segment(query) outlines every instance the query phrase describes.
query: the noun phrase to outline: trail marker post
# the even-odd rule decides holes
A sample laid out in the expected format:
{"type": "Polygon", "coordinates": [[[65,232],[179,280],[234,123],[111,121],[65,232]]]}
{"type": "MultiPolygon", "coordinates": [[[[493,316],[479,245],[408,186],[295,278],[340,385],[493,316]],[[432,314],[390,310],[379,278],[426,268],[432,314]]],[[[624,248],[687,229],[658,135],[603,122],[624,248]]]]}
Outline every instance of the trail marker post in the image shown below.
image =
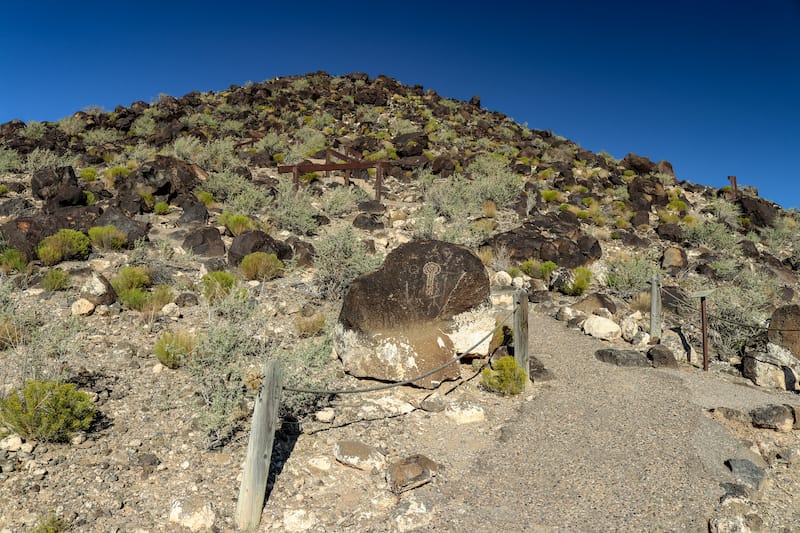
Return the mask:
{"type": "Polygon", "coordinates": [[[528,350],[528,306],[529,304],[527,291],[517,289],[514,293],[514,322],[513,329],[514,357],[518,365],[528,373],[530,379],[530,374],[528,350]]]}

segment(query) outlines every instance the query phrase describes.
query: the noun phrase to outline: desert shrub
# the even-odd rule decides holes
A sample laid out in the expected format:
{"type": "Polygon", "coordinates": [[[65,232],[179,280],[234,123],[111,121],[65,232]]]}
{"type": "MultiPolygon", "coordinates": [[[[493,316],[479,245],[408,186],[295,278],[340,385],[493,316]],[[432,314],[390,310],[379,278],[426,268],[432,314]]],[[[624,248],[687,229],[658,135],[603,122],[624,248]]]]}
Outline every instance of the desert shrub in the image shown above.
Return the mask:
{"type": "Polygon", "coordinates": [[[153,349],[154,353],[160,362],[165,366],[171,369],[175,369],[182,365],[195,349],[197,342],[196,338],[192,333],[182,330],[164,332],[157,340],[153,349]]]}
{"type": "Polygon", "coordinates": [[[311,195],[305,190],[294,191],[293,185],[290,180],[282,180],[277,187],[277,194],[270,212],[270,219],[278,227],[300,234],[310,234],[317,230],[319,225],[315,217],[316,212],[311,203],[311,195]]]}
{"type": "Polygon", "coordinates": [[[31,173],[41,169],[52,168],[57,168],[68,164],[68,158],[65,156],[60,156],[48,149],[43,149],[37,147],[27,155],[24,166],[24,170],[31,173]]]}
{"type": "Polygon", "coordinates": [[[30,120],[20,131],[20,135],[27,139],[34,140],[39,140],[43,137],[47,130],[47,126],[45,123],[33,120],[30,120]]]}
{"type": "Polygon", "coordinates": [[[131,126],[130,130],[130,134],[142,137],[149,137],[155,133],[157,125],[155,119],[149,114],[143,114],[136,119],[131,126]]]}
{"type": "Polygon", "coordinates": [[[31,533],[62,533],[68,530],[66,522],[55,514],[47,514],[47,515],[40,517],[37,521],[31,533]]]}
{"type": "Polygon", "coordinates": [[[0,400],[0,423],[26,439],[48,442],[68,442],[74,433],[88,430],[95,416],[95,410],[89,394],[82,391],[77,391],[74,384],[52,381],[30,380],[25,382],[22,391],[13,389],[8,396],[0,400]]]}
{"type": "Polygon", "coordinates": [[[20,345],[28,341],[29,335],[28,327],[24,322],[4,312],[0,319],[0,350],[3,350],[20,345]]]}
{"type": "Polygon", "coordinates": [[[320,239],[316,246],[315,275],[315,280],[319,289],[322,294],[332,298],[339,298],[354,279],[362,274],[373,270],[380,265],[381,259],[368,253],[365,245],[356,236],[350,226],[331,232],[320,239]]]}
{"type": "Polygon", "coordinates": [[[541,197],[544,202],[551,203],[560,203],[564,201],[563,195],[559,190],[541,190],[541,197]]]}
{"type": "Polygon", "coordinates": [[[236,279],[234,275],[225,271],[214,271],[208,273],[202,277],[202,281],[204,295],[210,302],[214,302],[223,298],[229,294],[236,283],[236,279]]]}
{"type": "Polygon", "coordinates": [[[282,274],[284,266],[280,259],[274,254],[268,254],[264,252],[255,252],[245,256],[239,265],[239,269],[245,279],[262,281],[274,279],[282,274]]]}
{"type": "Polygon", "coordinates": [[[207,191],[215,198],[224,201],[226,205],[231,211],[248,215],[252,215],[261,212],[271,204],[272,199],[265,191],[248,180],[230,171],[212,172],[204,185],[207,191]]]}
{"type": "Polygon", "coordinates": [[[170,207],[168,202],[162,201],[157,201],[153,207],[154,214],[159,215],[166,215],[170,213],[170,207]]]}
{"type": "Polygon", "coordinates": [[[551,261],[540,262],[533,260],[527,260],[521,266],[522,270],[528,275],[533,278],[549,280],[551,274],[558,268],[557,264],[551,261]]]}
{"type": "Polygon", "coordinates": [[[94,168],[88,167],[82,169],[79,175],[82,180],[87,182],[91,182],[96,180],[98,176],[98,171],[94,168]]]}
{"type": "Polygon", "coordinates": [[[120,132],[114,129],[108,128],[100,128],[87,131],[83,134],[83,142],[88,147],[93,147],[105,144],[115,144],[122,140],[122,136],[120,132]]]}
{"type": "Polygon", "coordinates": [[[4,274],[8,274],[12,272],[23,272],[27,267],[27,261],[23,253],[16,249],[11,248],[7,248],[0,252],[0,271],[4,274]]]}
{"type": "Polygon", "coordinates": [[[739,236],[734,232],[725,224],[718,222],[710,221],[703,224],[698,224],[694,226],[688,226],[686,229],[686,237],[688,241],[694,245],[702,245],[718,251],[730,252],[737,248],[739,236]]]}
{"type": "Polygon", "coordinates": [[[360,188],[353,186],[348,187],[337,187],[326,191],[322,196],[321,200],[324,211],[329,215],[333,217],[341,216],[351,213],[359,201],[365,200],[367,195],[360,188]]]}
{"type": "Polygon", "coordinates": [[[323,329],[326,323],[326,318],[324,314],[320,313],[316,313],[310,316],[303,316],[302,314],[298,314],[295,319],[295,328],[299,336],[304,337],[310,337],[319,334],[323,329]]]}
{"type": "Polygon", "coordinates": [[[149,268],[142,266],[123,266],[115,276],[111,280],[111,284],[118,295],[122,292],[131,289],[141,289],[151,285],[151,274],[149,268]]]}
{"type": "Polygon", "coordinates": [[[86,205],[91,206],[91,205],[95,205],[97,200],[96,197],[92,191],[87,190],[83,191],[83,192],[86,199],[86,205]]]}
{"type": "Polygon", "coordinates": [[[191,136],[178,137],[173,143],[168,152],[176,158],[185,160],[191,162],[197,163],[199,159],[199,155],[202,150],[202,142],[198,137],[189,135],[191,136]]]}
{"type": "Polygon", "coordinates": [[[77,136],[85,130],[87,124],[82,119],[76,116],[69,116],[63,118],[58,121],[57,127],[69,136],[77,136]]]}
{"type": "Polygon", "coordinates": [[[172,289],[166,284],[158,284],[149,296],[149,301],[146,303],[144,311],[152,313],[155,313],[159,311],[166,305],[174,300],[174,295],[172,289]]]}
{"type": "Polygon", "coordinates": [[[198,191],[194,194],[197,199],[207,207],[211,207],[214,203],[214,197],[212,193],[204,191],[198,191]]]}
{"type": "Polygon", "coordinates": [[[230,137],[226,137],[206,143],[202,150],[196,156],[196,163],[206,169],[221,172],[234,169],[243,165],[242,161],[236,156],[235,149],[236,141],[230,137]]]}
{"type": "Polygon", "coordinates": [[[288,154],[287,160],[290,164],[299,162],[311,155],[325,148],[327,143],[325,135],[310,126],[305,126],[298,129],[294,134],[294,143],[291,147],[288,154]]]}
{"type": "Polygon", "coordinates": [[[78,231],[67,229],[62,229],[55,234],[42,240],[37,248],[37,254],[42,262],[48,266],[56,264],[64,260],[75,259],[85,259],[88,254],[90,242],[90,238],[78,231]]]}
{"type": "Polygon", "coordinates": [[[137,311],[143,311],[151,301],[151,296],[145,289],[137,287],[133,287],[116,292],[120,302],[128,308],[137,311]]]}
{"type": "Polygon", "coordinates": [[[435,225],[437,214],[436,210],[432,206],[425,204],[416,211],[414,218],[413,233],[414,239],[422,240],[427,239],[432,239],[436,238],[435,225]]]}
{"type": "Polygon", "coordinates": [[[132,169],[131,169],[126,166],[118,165],[109,168],[104,171],[104,176],[109,179],[114,181],[118,178],[126,178],[132,173],[132,169]]]}
{"type": "Polygon", "coordinates": [[[669,210],[677,212],[683,212],[687,211],[688,207],[685,201],[676,199],[670,201],[667,206],[669,210]]]}
{"type": "Polygon", "coordinates": [[[617,257],[609,261],[608,266],[608,271],[606,275],[606,285],[611,293],[627,299],[641,291],[646,289],[653,276],[658,270],[656,263],[649,258],[636,255],[624,257],[617,257]]]}
{"type": "Polygon", "coordinates": [[[59,291],[69,288],[71,281],[70,274],[60,269],[49,269],[42,279],[41,284],[44,289],[48,291],[59,291]]]}
{"type": "Polygon", "coordinates": [[[22,161],[15,149],[4,147],[0,147],[0,173],[4,173],[17,170],[22,167],[22,161]]]}
{"type": "Polygon", "coordinates": [[[592,277],[591,271],[585,267],[578,267],[572,271],[575,276],[574,280],[566,290],[567,294],[575,296],[583,294],[589,287],[592,277]]]}
{"type": "Polygon", "coordinates": [[[511,170],[505,157],[498,154],[484,154],[477,157],[466,169],[466,173],[472,177],[477,196],[481,202],[488,200],[494,201],[497,205],[504,206],[517,199],[522,188],[523,182],[522,178],[511,170]]]}
{"type": "Polygon", "coordinates": [[[125,234],[112,225],[105,226],[94,226],[88,230],[88,235],[93,247],[97,249],[108,250],[118,250],[124,247],[127,243],[127,238],[125,234]]]}
{"type": "MultiPolygon", "coordinates": [[[[282,362],[284,369],[284,382],[288,387],[312,389],[329,389],[334,377],[330,359],[333,341],[331,335],[309,339],[302,339],[288,347],[276,347],[271,352],[271,356],[282,362]]],[[[285,392],[281,400],[281,415],[299,418],[314,412],[327,397],[323,395],[305,393],[285,392]]]]}
{"type": "Polygon", "coordinates": [[[742,216],[740,207],[737,205],[723,198],[714,198],[709,203],[707,209],[712,212],[719,222],[732,226],[735,226],[737,219],[742,216]]]}
{"type": "Polygon", "coordinates": [[[526,370],[520,367],[514,357],[510,356],[505,356],[498,359],[494,364],[494,369],[488,368],[484,368],[481,374],[481,383],[483,387],[490,391],[504,395],[513,395],[518,394],[524,391],[528,376],[526,370]]]}
{"type": "Polygon", "coordinates": [[[257,222],[246,215],[239,213],[233,213],[229,211],[224,211],[218,218],[218,222],[225,226],[226,228],[232,235],[237,236],[247,231],[257,229],[258,225],[257,222]]]}

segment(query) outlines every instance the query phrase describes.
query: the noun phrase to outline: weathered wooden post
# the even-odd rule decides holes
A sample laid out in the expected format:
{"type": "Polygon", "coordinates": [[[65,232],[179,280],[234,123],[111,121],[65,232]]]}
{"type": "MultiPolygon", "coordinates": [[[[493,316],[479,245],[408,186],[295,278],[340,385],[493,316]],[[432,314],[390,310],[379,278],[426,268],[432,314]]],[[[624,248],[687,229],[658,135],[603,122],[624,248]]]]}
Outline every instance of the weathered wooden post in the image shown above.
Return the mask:
{"type": "Polygon", "coordinates": [[[383,173],[383,166],[380,162],[376,166],[376,171],[375,194],[375,200],[380,203],[381,198],[382,190],[381,192],[382,187],[383,173]]]}
{"type": "Polygon", "coordinates": [[[661,309],[662,305],[661,300],[660,282],[658,274],[654,273],[651,282],[651,299],[650,322],[650,335],[652,340],[660,339],[662,333],[661,328],[661,309]]]}
{"type": "Polygon", "coordinates": [[[292,169],[293,175],[293,184],[294,190],[296,193],[299,189],[300,183],[300,179],[299,168],[296,164],[292,169]]]}
{"type": "Polygon", "coordinates": [[[236,524],[240,530],[255,530],[259,524],[266,495],[266,490],[282,389],[283,369],[277,360],[268,360],[265,365],[261,387],[256,401],[247,452],[236,510],[236,524]]]}
{"type": "Polygon", "coordinates": [[[700,299],[701,322],[702,336],[703,366],[703,371],[708,371],[709,366],[708,343],[708,323],[706,307],[706,300],[716,289],[712,288],[704,291],[699,291],[690,295],[690,297],[700,299]]]}
{"type": "Polygon", "coordinates": [[[530,377],[530,373],[528,351],[528,295],[526,291],[521,289],[514,292],[514,301],[513,305],[514,311],[513,339],[514,343],[514,356],[517,363],[530,377]]]}
{"type": "Polygon", "coordinates": [[[736,176],[728,176],[728,178],[731,184],[730,199],[732,201],[736,201],[737,197],[738,197],[737,184],[737,180],[736,176]]]}

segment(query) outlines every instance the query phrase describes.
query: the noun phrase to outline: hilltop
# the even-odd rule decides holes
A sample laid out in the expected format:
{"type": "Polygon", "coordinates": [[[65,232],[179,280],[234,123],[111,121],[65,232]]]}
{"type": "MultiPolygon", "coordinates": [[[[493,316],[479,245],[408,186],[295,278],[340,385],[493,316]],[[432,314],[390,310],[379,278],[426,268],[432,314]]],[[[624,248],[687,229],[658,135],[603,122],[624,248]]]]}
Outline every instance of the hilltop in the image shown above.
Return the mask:
{"type": "MultiPolygon", "coordinates": [[[[800,366],[792,349],[800,251],[797,214],[763,199],[749,186],[734,192],[682,181],[669,163],[630,153],[622,160],[589,151],[549,131],[530,129],[499,113],[484,110],[477,95],[468,102],[445,99],[432,90],[356,73],[339,77],[317,72],[178,97],[166,96],[109,111],[87,109],[54,123],[11,121],[0,126],[0,230],[3,237],[0,393],[7,395],[30,379],[66,381],[90,392],[98,413],[92,426],[60,443],[23,442],[0,451],[0,496],[10,504],[0,514],[0,526],[16,531],[53,512],[76,529],[168,530],[175,497],[202,514],[208,503],[219,530],[229,530],[252,405],[264,359],[275,356],[286,362],[289,384],[318,388],[358,386],[330,353],[342,296],[355,278],[378,267],[389,252],[411,241],[443,240],[463,246],[481,259],[496,294],[511,287],[524,288],[551,335],[564,328],[587,330],[585,319],[596,316],[611,322],[619,331],[585,343],[570,341],[577,351],[608,347],[649,350],[650,279],[660,276],[665,317],[659,346],[667,346],[679,369],[664,372],[695,374],[701,339],[696,293],[708,287],[712,372],[726,386],[761,386],[742,406],[697,400],[695,422],[702,408],[752,409],[765,402],[792,404],[800,366]],[[327,149],[382,167],[353,170],[349,187],[343,173],[303,172],[295,192],[292,173],[278,168],[325,162],[327,149]],[[776,310],[781,321],[779,341],[766,333],[776,310]],[[383,175],[380,201],[376,201],[376,173],[383,175]],[[548,314],[564,324],[544,322],[548,314]]],[[[293,395],[286,401],[273,481],[299,492],[308,479],[290,459],[328,446],[320,410],[333,405],[346,437],[377,440],[413,452],[414,442],[390,443],[392,432],[420,432],[420,443],[445,455],[427,411],[414,410],[426,392],[404,386],[388,405],[380,396],[371,412],[332,396],[293,395]]],[[[316,517],[308,528],[379,528],[387,516],[405,516],[416,503],[386,494],[367,482],[375,516],[347,517],[357,499],[331,512],[331,502],[302,504],[316,517]]],[[[553,385],[536,384],[524,399],[497,399],[469,380],[454,393],[483,404],[514,443],[516,420],[546,395],[563,393],[557,371],[553,385]]],[[[276,495],[267,511],[302,530],[302,519],[270,507],[286,500],[276,495]]],[[[305,468],[324,478],[333,466],[317,454],[305,468]]],[[[485,450],[504,438],[486,429],[472,450],[485,450]]],[[[541,362],[566,370],[553,345],[541,362]]],[[[787,446],[794,433],[760,439],[787,446]]],[[[760,510],[770,526],[780,525],[778,513],[760,510]]],[[[707,523],[714,507],[686,524],[707,523]]],[[[468,467],[454,457],[436,457],[438,461],[468,467]]],[[[431,524],[457,524],[437,515],[431,524]]],[[[467,429],[456,438],[468,445],[467,429]]]]}

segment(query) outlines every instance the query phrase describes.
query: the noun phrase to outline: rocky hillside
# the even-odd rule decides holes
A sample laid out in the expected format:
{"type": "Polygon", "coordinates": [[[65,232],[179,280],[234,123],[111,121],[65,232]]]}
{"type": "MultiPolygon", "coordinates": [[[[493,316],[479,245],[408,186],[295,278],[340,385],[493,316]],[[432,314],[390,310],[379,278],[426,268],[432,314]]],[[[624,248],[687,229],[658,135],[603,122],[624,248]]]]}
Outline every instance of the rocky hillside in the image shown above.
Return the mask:
{"type": "MultiPolygon", "coordinates": [[[[90,108],[54,123],[13,121],[0,125],[0,213],[2,289],[0,396],[15,397],[24,383],[68,382],[90,392],[96,413],[90,423],[63,434],[18,437],[10,424],[0,428],[0,495],[12,511],[0,510],[0,526],[16,531],[52,517],[76,528],[168,530],[168,503],[146,501],[147,480],[167,464],[192,465],[195,453],[205,454],[207,472],[184,476],[182,489],[212,500],[227,499],[213,511],[219,528],[232,528],[230,495],[235,479],[217,486],[211,475],[235,477],[264,358],[282,357],[293,386],[338,387],[359,384],[330,352],[345,293],[355,278],[376,269],[393,249],[413,241],[447,241],[468,248],[483,262],[495,293],[509,287],[525,288],[536,308],[596,337],[645,351],[654,342],[668,350],[650,358],[697,365],[701,339],[697,291],[715,288],[708,297],[712,366],[716,371],[744,377],[761,386],[794,391],[800,371],[800,309],[795,305],[800,263],[798,216],[759,197],[752,187],[733,193],[679,180],[669,163],[631,154],[621,160],[591,152],[549,131],[531,130],[498,113],[482,110],[478,96],[464,103],[383,76],[313,74],[267,81],[214,93],[193,93],[106,111],[90,108]],[[375,169],[354,170],[348,187],[343,173],[303,172],[298,192],[279,166],[324,162],[327,148],[383,167],[381,202],[375,201],[375,169]],[[650,336],[650,281],[656,273],[661,281],[664,321],[661,334],[650,336]],[[56,495],[76,483],[90,502],[77,495],[59,503],[56,495]],[[40,493],[35,507],[20,495],[40,493]]],[[[289,456],[296,429],[332,397],[295,394],[285,402],[283,460],[289,456]]]]}

